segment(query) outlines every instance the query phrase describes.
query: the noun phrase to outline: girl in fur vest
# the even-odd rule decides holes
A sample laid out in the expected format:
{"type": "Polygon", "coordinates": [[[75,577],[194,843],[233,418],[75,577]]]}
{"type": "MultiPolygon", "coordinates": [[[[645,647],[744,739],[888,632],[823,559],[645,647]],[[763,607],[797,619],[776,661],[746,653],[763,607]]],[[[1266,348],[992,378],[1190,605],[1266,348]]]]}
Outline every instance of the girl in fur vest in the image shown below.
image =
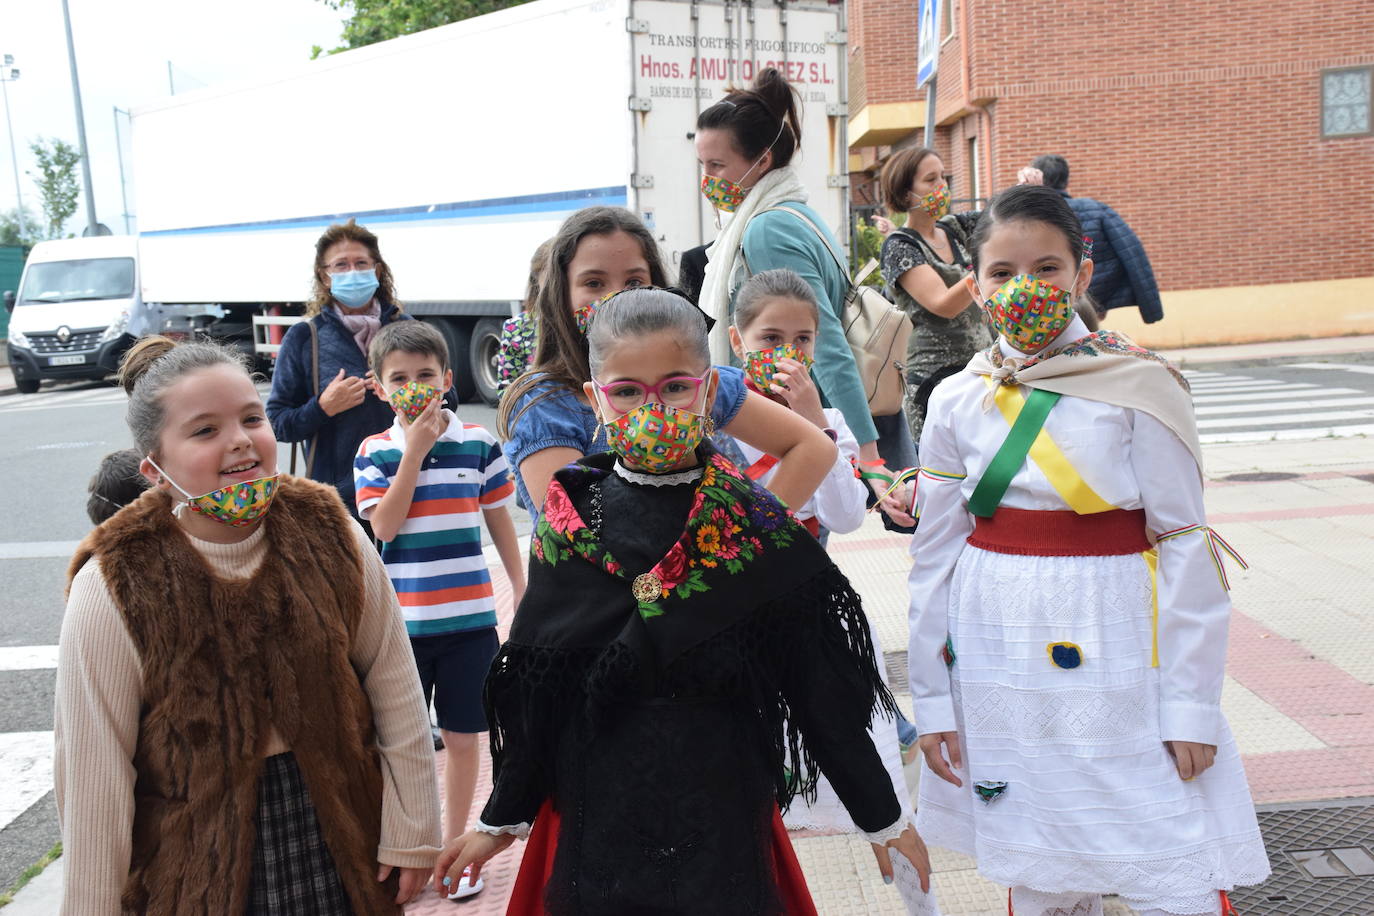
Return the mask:
{"type": "Polygon", "coordinates": [[[218,345],[153,337],[138,343],[125,358],[120,379],[129,395],[128,422],[151,489],[89,535],[72,563],[60,645],[56,705],[55,782],[66,862],[62,912],[345,914],[396,913],[419,890],[437,852],[439,813],[428,724],[402,620],[382,562],[331,487],[277,474],[275,440],[258,393],[237,354],[218,345]]]}

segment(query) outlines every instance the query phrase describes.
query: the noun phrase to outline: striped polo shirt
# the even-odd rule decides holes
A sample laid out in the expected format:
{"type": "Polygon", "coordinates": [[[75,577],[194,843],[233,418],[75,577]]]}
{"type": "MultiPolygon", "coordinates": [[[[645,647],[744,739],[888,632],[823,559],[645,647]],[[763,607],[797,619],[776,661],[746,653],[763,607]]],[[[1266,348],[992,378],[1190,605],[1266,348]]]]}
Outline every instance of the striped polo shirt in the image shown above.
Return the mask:
{"type": "MultiPolygon", "coordinates": [[[[449,425],[426,456],[419,474],[409,511],[395,538],[382,546],[381,554],[402,609],[410,636],[429,636],[496,626],[493,588],[481,546],[482,511],[503,506],[515,492],[502,451],[495,439],[481,426],[464,423],[446,409],[449,425]]],[[[404,431],[398,419],[389,430],[365,439],[353,465],[359,514],[367,520],[395,477],[405,448],[404,431]]]]}

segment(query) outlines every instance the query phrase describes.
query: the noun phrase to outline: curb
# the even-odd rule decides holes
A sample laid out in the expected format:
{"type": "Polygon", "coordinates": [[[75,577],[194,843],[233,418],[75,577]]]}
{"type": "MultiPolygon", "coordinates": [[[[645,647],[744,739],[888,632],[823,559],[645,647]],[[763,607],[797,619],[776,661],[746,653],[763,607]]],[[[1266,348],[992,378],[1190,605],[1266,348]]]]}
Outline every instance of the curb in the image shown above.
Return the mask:
{"type": "Polygon", "coordinates": [[[1257,365],[1323,358],[1366,356],[1374,352],[1374,334],[1329,338],[1317,338],[1228,345],[1168,349],[1157,351],[1175,365],[1187,368],[1216,363],[1251,363],[1257,365]]]}
{"type": "Polygon", "coordinates": [[[64,869],[64,859],[59,857],[20,889],[9,904],[3,907],[4,916],[54,916],[58,913],[62,896],[64,869]]]}

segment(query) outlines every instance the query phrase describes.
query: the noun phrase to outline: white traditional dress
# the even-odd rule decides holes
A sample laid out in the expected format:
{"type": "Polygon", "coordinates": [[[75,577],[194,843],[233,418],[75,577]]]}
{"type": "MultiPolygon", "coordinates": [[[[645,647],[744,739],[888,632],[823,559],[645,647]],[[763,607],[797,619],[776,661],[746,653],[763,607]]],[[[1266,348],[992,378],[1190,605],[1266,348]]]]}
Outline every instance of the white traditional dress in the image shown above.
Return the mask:
{"type": "Polygon", "coordinates": [[[1050,894],[1078,892],[1092,899],[1088,909],[1045,907],[1038,912],[1101,912],[1095,895],[1116,892],[1137,908],[1189,915],[1217,913],[1220,890],[1259,882],[1270,873],[1241,759],[1220,707],[1230,607],[1213,534],[1206,528],[1196,434],[1184,381],[1160,358],[1107,331],[1092,334],[1076,319],[1061,338],[1075,344],[1030,361],[1001,341],[935,390],[923,432],[918,490],[920,524],[912,544],[909,664],[916,725],[921,734],[958,731],[963,758],[962,789],[942,780],[923,764],[916,825],[927,842],[973,855],[983,876],[1006,886],[1050,894]],[[1062,394],[991,518],[975,520],[968,503],[1033,388],[1062,394]],[[1182,781],[1164,742],[1172,739],[1217,746],[1215,765],[1191,781],[1182,781]],[[1112,533],[1135,524],[1139,543],[1112,533]],[[1106,531],[1100,550],[1082,530],[1106,531]]]}

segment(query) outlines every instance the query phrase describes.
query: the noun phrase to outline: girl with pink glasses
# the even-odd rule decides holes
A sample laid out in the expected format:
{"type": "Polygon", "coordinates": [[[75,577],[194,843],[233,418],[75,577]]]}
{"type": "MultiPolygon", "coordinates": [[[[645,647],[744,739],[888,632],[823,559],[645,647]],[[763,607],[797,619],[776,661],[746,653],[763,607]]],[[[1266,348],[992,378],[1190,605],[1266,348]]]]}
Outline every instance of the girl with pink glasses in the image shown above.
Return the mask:
{"type": "Polygon", "coordinates": [[[508,913],[699,913],[808,914],[816,913],[778,811],[798,794],[812,798],[823,772],[856,823],[873,842],[887,845],[928,890],[930,862],[866,731],[874,712],[893,712],[858,596],[818,543],[771,493],[754,483],[706,441],[721,372],[710,365],[704,316],[671,290],[629,290],[600,305],[588,335],[589,377],[582,389],[612,449],[554,472],[532,540],[528,589],[486,685],[493,754],[493,790],[476,829],[448,843],[435,868],[436,888],[453,883],[523,837],[527,844],[508,913]]]}

